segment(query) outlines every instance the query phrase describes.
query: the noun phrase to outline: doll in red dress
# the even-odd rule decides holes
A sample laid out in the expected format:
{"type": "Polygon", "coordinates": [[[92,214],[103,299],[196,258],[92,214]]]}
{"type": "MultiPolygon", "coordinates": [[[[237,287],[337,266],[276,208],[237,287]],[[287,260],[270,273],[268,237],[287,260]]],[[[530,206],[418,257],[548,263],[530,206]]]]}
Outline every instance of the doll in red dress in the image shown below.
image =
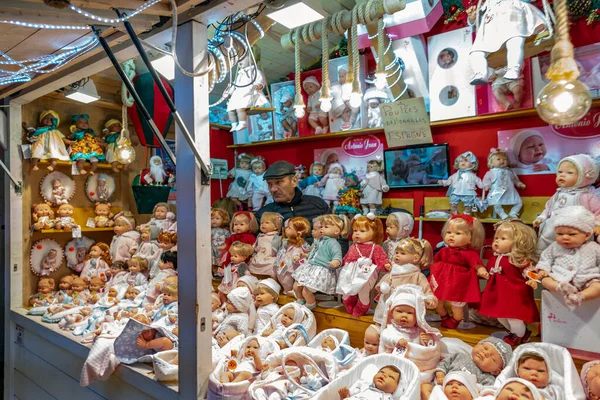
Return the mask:
{"type": "Polygon", "coordinates": [[[343,259],[343,265],[338,280],[336,293],[343,294],[343,302],[348,313],[358,317],[366,314],[370,306],[370,294],[378,280],[378,270],[387,272],[391,269],[391,265],[384,250],[380,245],[383,239],[383,226],[381,220],[371,213],[366,216],[356,215],[352,222],[352,245],[343,259]]]}
{"type": "Polygon", "coordinates": [[[455,329],[463,319],[464,315],[463,309],[467,303],[478,305],[481,298],[478,277],[488,279],[489,275],[479,256],[479,250],[483,245],[485,234],[483,226],[478,219],[468,215],[460,214],[455,214],[445,223],[442,232],[445,245],[435,256],[434,263],[431,267],[430,284],[434,294],[439,300],[436,310],[442,318],[441,327],[455,329]],[[446,310],[444,302],[450,302],[452,313],[451,317],[446,310]]]}
{"type": "Polygon", "coordinates": [[[225,244],[217,249],[222,252],[220,258],[219,263],[222,268],[228,265],[231,261],[231,256],[229,252],[229,249],[234,242],[240,242],[254,245],[256,239],[255,234],[258,230],[258,223],[253,214],[245,211],[241,211],[234,214],[230,224],[231,236],[225,240],[225,244]]]}
{"type": "Polygon", "coordinates": [[[528,341],[531,334],[526,324],[540,321],[540,315],[534,299],[534,289],[537,285],[534,280],[529,279],[526,274],[527,268],[538,261],[536,249],[537,236],[534,229],[515,219],[505,221],[496,227],[493,245],[494,254],[489,260],[487,266],[490,276],[488,283],[483,292],[479,314],[495,318],[510,332],[503,340],[514,347],[528,341]]]}

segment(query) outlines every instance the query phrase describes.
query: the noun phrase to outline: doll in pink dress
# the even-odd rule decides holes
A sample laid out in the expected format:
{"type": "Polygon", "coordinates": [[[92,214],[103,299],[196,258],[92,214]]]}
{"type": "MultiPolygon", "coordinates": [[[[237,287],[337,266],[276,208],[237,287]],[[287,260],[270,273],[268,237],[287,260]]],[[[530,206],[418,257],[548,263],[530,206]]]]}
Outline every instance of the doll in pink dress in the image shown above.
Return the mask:
{"type": "Polygon", "coordinates": [[[139,240],[140,236],[138,232],[134,230],[135,224],[135,220],[130,212],[121,212],[114,217],[114,235],[110,247],[110,256],[113,261],[126,261],[130,259],[132,250],[137,251],[139,244],[139,240]]]}
{"type": "Polygon", "coordinates": [[[387,239],[383,242],[382,246],[389,260],[391,260],[395,257],[396,248],[401,240],[410,236],[414,227],[414,220],[411,214],[407,212],[392,212],[386,219],[386,231],[387,239]]]}
{"type": "Polygon", "coordinates": [[[92,245],[81,270],[80,276],[89,280],[93,277],[102,277],[106,282],[111,263],[110,250],[109,246],[106,244],[101,242],[97,242],[92,245]]]}
{"type": "Polygon", "coordinates": [[[218,250],[222,252],[219,261],[220,267],[227,266],[230,262],[230,258],[229,247],[235,242],[240,242],[252,245],[256,242],[255,234],[258,230],[258,223],[253,213],[243,211],[234,213],[230,226],[231,235],[225,240],[225,244],[218,250]]]}
{"type": "Polygon", "coordinates": [[[211,208],[211,250],[212,270],[214,275],[218,268],[218,263],[220,252],[217,250],[224,245],[226,240],[230,235],[229,229],[230,217],[227,211],[221,208],[211,208]]]}
{"type": "Polygon", "coordinates": [[[254,245],[254,253],[249,262],[249,269],[252,274],[257,275],[267,275],[271,277],[275,277],[274,269],[277,257],[277,253],[281,245],[281,238],[280,234],[282,226],[283,219],[280,214],[272,212],[264,212],[261,217],[260,224],[260,229],[261,233],[258,236],[254,245]]]}
{"type": "Polygon", "coordinates": [[[277,279],[282,286],[285,294],[292,290],[294,281],[291,274],[297,269],[302,259],[306,258],[307,250],[305,247],[305,239],[311,229],[309,221],[303,217],[294,217],[286,220],[283,235],[284,239],[281,247],[277,255],[277,259],[275,267],[275,271],[277,279]]]}
{"type": "Polygon", "coordinates": [[[333,203],[333,210],[337,207],[339,199],[338,194],[340,189],[345,187],[344,170],[341,164],[337,163],[332,163],[329,167],[326,175],[318,182],[313,185],[319,188],[324,187],[321,196],[328,204],[333,203]]]}
{"type": "Polygon", "coordinates": [[[358,317],[366,314],[370,306],[370,294],[378,279],[378,271],[390,271],[391,265],[383,249],[380,245],[383,238],[383,226],[381,220],[370,212],[367,216],[357,215],[352,222],[352,239],[353,243],[343,260],[343,265],[339,275],[336,292],[343,295],[343,302],[347,312],[358,317]],[[357,284],[357,281],[363,284],[357,284]]]}
{"type": "Polygon", "coordinates": [[[220,285],[218,286],[219,296],[223,304],[226,300],[226,296],[236,287],[239,278],[248,274],[249,274],[247,262],[254,252],[254,250],[252,246],[246,243],[238,242],[234,242],[229,249],[230,257],[230,262],[223,270],[223,278],[220,285]]]}
{"type": "Polygon", "coordinates": [[[464,317],[464,307],[467,303],[478,305],[481,299],[479,284],[479,277],[488,279],[489,275],[479,256],[479,251],[483,244],[485,237],[485,232],[482,224],[478,219],[464,214],[455,214],[445,224],[442,231],[445,246],[435,255],[429,279],[431,287],[435,296],[439,301],[436,310],[442,319],[441,326],[447,328],[455,329],[464,317]],[[451,317],[446,310],[444,302],[450,302],[452,313],[451,317]]]}

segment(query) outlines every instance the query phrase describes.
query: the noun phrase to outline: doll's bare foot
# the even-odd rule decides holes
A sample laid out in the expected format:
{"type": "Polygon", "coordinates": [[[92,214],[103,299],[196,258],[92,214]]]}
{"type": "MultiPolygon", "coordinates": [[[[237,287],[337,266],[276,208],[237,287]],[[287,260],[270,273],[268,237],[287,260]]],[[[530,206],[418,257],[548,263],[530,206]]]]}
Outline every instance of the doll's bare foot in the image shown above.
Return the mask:
{"type": "Polygon", "coordinates": [[[565,295],[564,300],[565,298],[565,302],[569,307],[574,308],[580,306],[585,299],[582,293],[574,293],[576,294],[571,294],[565,295]]]}
{"type": "Polygon", "coordinates": [[[95,175],[94,174],[97,168],[97,162],[93,162],[95,163],[91,163],[91,167],[90,172],[91,175],[95,175]]]}
{"type": "Polygon", "coordinates": [[[556,288],[557,292],[566,296],[577,293],[578,291],[576,287],[567,282],[559,282],[556,288]]]}
{"type": "Polygon", "coordinates": [[[113,162],[112,164],[111,162],[112,167],[112,171],[116,172],[120,172],[119,171],[118,167],[117,162],[113,162]]]}
{"type": "Polygon", "coordinates": [[[39,169],[40,168],[36,165],[35,164],[32,168],[33,171],[38,171],[39,169]]]}

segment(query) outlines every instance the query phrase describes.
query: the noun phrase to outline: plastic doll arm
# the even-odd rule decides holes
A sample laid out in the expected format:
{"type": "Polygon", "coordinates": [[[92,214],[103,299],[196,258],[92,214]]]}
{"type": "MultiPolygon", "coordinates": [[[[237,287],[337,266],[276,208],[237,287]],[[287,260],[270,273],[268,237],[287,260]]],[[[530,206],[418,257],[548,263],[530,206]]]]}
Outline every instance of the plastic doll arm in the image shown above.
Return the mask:
{"type": "Polygon", "coordinates": [[[320,181],[315,183],[314,186],[319,187],[324,187],[329,178],[329,176],[327,173],[320,181]]]}
{"type": "Polygon", "coordinates": [[[492,171],[488,171],[484,176],[482,182],[484,186],[486,191],[489,191],[489,189],[492,183],[493,172],[492,171]]]}
{"type": "Polygon", "coordinates": [[[468,250],[463,252],[463,254],[467,260],[468,263],[470,267],[476,270],[480,267],[481,267],[485,268],[483,262],[475,250],[468,250]]]}
{"type": "Polygon", "coordinates": [[[475,177],[475,183],[478,188],[483,189],[484,186],[483,185],[481,178],[480,178],[476,176],[475,177]]]}
{"type": "Polygon", "coordinates": [[[515,186],[521,189],[525,189],[526,187],[526,185],[521,182],[516,173],[512,170],[510,170],[511,174],[511,178],[515,186]]]}
{"type": "Polygon", "coordinates": [[[349,398],[351,395],[350,390],[348,389],[349,388],[345,386],[339,389],[338,390],[339,399],[342,400],[349,398]]]}

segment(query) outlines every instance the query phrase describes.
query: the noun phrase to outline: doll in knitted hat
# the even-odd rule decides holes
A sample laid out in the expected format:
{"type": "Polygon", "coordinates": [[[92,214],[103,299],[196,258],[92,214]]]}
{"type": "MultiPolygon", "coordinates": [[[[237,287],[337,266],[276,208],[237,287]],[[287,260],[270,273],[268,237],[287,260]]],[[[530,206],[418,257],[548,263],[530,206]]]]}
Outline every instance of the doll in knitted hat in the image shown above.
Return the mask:
{"type": "Polygon", "coordinates": [[[588,301],[600,297],[600,267],[597,262],[600,258],[600,244],[590,240],[596,226],[594,214],[582,206],[570,206],[557,211],[553,217],[554,230],[556,234],[556,241],[544,250],[536,267],[543,286],[553,292],[562,294],[567,305],[573,308],[579,306],[584,301],[588,301]]]}
{"type": "Polygon", "coordinates": [[[257,308],[256,317],[255,332],[261,332],[269,323],[271,319],[279,310],[279,306],[277,303],[278,298],[281,287],[273,278],[268,278],[258,282],[257,288],[254,290],[255,304],[257,308]]]}
{"type": "Polygon", "coordinates": [[[582,206],[592,212],[595,217],[593,232],[595,236],[600,235],[600,199],[593,186],[599,175],[599,166],[591,156],[584,154],[579,154],[563,158],[559,163],[556,177],[557,191],[547,202],[544,210],[533,223],[534,228],[540,227],[538,244],[537,248],[540,253],[544,250],[555,240],[554,223],[554,214],[562,208],[569,206],[582,206]]]}
{"type": "MultiPolygon", "coordinates": [[[[117,166],[119,162],[117,158],[116,149],[118,145],[118,141],[122,132],[126,140],[130,141],[127,130],[123,130],[123,127],[121,121],[114,119],[110,119],[104,124],[103,134],[105,135],[100,144],[104,149],[106,161],[112,165],[112,169],[115,173],[119,171],[117,166]]],[[[123,170],[128,171],[129,164],[123,164],[123,170]]]]}
{"type": "Polygon", "coordinates": [[[239,332],[246,335],[253,330],[255,319],[255,307],[251,292],[246,288],[235,288],[227,295],[226,306],[228,314],[223,321],[215,331],[213,337],[217,335],[228,328],[234,328],[239,332]]]}
{"type": "Polygon", "coordinates": [[[472,209],[475,205],[475,199],[477,198],[476,187],[483,188],[482,180],[476,174],[478,167],[478,162],[477,158],[472,152],[468,151],[459,155],[455,160],[454,164],[454,168],[458,171],[446,180],[439,180],[438,184],[445,186],[450,186],[447,194],[450,199],[451,212],[455,215],[458,211],[458,204],[462,202],[464,206],[464,213],[469,215],[472,209]]]}
{"type": "MultiPolygon", "coordinates": [[[[85,114],[72,115],[72,125],[70,128],[71,134],[68,140],[64,140],[67,145],[70,145],[70,150],[71,160],[76,163],[79,173],[83,175],[87,174],[85,167],[85,160],[89,161],[91,165],[90,173],[93,174],[96,169],[98,161],[104,161],[105,157],[94,132],[89,126],[89,116],[85,114]]],[[[100,198],[100,193],[98,193],[99,200],[109,200],[100,198]]]]}
{"type": "Polygon", "coordinates": [[[308,95],[307,108],[308,114],[309,112],[308,121],[309,125],[315,130],[315,134],[327,133],[329,128],[328,113],[321,110],[320,107],[320,90],[321,86],[317,79],[313,76],[309,76],[301,83],[304,90],[308,95]]]}
{"type": "Polygon", "coordinates": [[[392,212],[386,219],[386,231],[387,239],[383,242],[382,246],[386,253],[390,261],[394,259],[396,248],[401,240],[410,236],[414,227],[414,220],[412,215],[407,212],[392,212]]]}
{"type": "Polygon", "coordinates": [[[581,370],[581,380],[584,390],[586,396],[588,400],[596,400],[600,399],[600,360],[595,360],[584,364],[581,370]]]}
{"type": "Polygon", "coordinates": [[[37,129],[29,128],[27,138],[32,144],[31,149],[32,169],[35,171],[39,170],[38,163],[39,159],[49,160],[50,164],[46,169],[53,171],[58,160],[69,162],[70,158],[65,145],[66,138],[58,129],[60,122],[59,114],[52,110],[44,110],[40,115],[39,119],[40,125],[37,129]]]}

